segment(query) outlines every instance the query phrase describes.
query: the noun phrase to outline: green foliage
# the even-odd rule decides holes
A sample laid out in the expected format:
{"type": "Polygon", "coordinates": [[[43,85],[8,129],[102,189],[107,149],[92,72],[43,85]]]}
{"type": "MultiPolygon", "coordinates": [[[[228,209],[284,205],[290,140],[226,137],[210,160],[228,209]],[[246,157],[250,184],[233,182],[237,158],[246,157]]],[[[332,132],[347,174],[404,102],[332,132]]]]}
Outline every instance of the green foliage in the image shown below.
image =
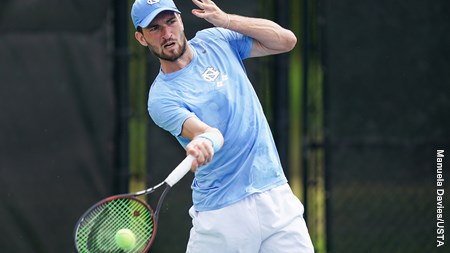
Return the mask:
{"type": "MultiPolygon", "coordinates": [[[[147,50],[143,47],[135,40],[134,33],[135,30],[130,18],[129,25],[129,49],[131,57],[129,63],[129,105],[130,109],[129,122],[129,165],[131,177],[130,186],[130,192],[138,191],[145,188],[146,163],[147,147],[147,135],[148,117],[146,104],[147,102],[148,86],[146,82],[146,75],[147,67],[146,60],[147,50]]],[[[132,4],[134,1],[130,0],[130,10],[132,4]]]]}

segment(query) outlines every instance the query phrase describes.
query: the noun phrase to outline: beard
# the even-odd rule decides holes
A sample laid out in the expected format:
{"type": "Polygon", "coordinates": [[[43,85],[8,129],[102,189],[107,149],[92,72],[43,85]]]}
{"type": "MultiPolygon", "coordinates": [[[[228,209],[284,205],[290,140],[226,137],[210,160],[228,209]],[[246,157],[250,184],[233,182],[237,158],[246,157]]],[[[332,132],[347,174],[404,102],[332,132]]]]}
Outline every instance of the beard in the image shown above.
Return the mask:
{"type": "Polygon", "coordinates": [[[177,60],[182,56],[183,56],[186,50],[186,41],[185,36],[182,40],[182,42],[180,45],[180,50],[177,54],[169,55],[165,54],[162,49],[160,53],[153,49],[152,47],[148,46],[150,52],[160,59],[163,60],[171,62],[175,62],[177,60]]]}

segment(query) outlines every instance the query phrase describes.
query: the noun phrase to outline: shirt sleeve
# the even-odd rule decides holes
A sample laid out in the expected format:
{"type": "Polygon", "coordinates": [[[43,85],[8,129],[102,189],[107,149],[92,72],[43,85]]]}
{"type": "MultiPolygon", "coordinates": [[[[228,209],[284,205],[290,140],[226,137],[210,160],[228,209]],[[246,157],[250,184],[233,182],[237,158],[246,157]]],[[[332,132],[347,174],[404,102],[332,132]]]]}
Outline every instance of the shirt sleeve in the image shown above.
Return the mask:
{"type": "Polygon", "coordinates": [[[211,28],[202,31],[203,34],[200,34],[201,37],[206,40],[210,39],[217,38],[221,39],[227,42],[230,46],[230,47],[234,49],[238,56],[242,59],[247,59],[250,55],[251,50],[253,45],[253,40],[252,38],[236,32],[227,29],[219,28],[211,28]]]}
{"type": "Polygon", "coordinates": [[[172,98],[152,95],[149,95],[148,106],[149,115],[155,123],[157,125],[165,130],[169,132],[174,136],[177,137],[181,134],[183,123],[189,118],[195,116],[195,114],[187,109],[182,103],[180,99],[178,100],[172,98]]]}
{"type": "Polygon", "coordinates": [[[241,58],[242,59],[247,59],[250,55],[253,43],[253,39],[250,37],[241,34],[230,30],[223,29],[222,28],[225,39],[229,42],[230,46],[236,50],[241,58]]]}

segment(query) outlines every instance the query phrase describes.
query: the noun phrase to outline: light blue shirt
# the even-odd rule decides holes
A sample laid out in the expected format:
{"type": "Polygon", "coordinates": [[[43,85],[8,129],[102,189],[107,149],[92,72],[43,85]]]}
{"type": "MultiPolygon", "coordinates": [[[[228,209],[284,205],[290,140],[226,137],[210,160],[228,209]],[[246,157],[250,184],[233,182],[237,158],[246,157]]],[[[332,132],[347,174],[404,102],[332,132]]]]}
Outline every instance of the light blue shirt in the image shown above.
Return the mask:
{"type": "Polygon", "coordinates": [[[150,88],[148,104],[149,114],[157,125],[168,131],[177,138],[184,148],[190,141],[180,136],[184,121],[190,117],[197,117],[208,125],[219,129],[224,137],[224,144],[221,150],[214,154],[213,160],[208,164],[199,168],[196,172],[192,185],[194,206],[197,211],[204,211],[218,209],[234,203],[253,193],[262,192],[288,182],[283,172],[275,144],[261,105],[253,88],[247,76],[242,60],[248,58],[252,47],[252,39],[241,34],[220,28],[213,28],[199,31],[194,38],[188,42],[194,53],[193,59],[186,67],[173,73],[165,74],[161,71],[150,88]]]}

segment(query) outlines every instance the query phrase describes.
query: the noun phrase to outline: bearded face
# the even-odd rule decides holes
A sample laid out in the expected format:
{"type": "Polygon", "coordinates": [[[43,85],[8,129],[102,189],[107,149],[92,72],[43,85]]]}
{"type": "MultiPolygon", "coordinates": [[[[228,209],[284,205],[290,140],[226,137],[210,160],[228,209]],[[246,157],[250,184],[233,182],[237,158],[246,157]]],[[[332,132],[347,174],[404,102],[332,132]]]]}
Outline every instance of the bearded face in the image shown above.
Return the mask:
{"type": "Polygon", "coordinates": [[[165,41],[159,46],[153,46],[149,44],[148,48],[152,54],[153,54],[160,59],[168,61],[173,62],[179,59],[185,53],[186,49],[186,43],[187,45],[186,39],[184,33],[182,33],[178,39],[169,38],[169,39],[165,41]]]}
{"type": "Polygon", "coordinates": [[[160,59],[166,61],[174,62],[185,54],[187,42],[184,32],[183,24],[179,14],[169,11],[164,11],[157,16],[147,27],[136,33],[136,38],[142,45],[147,46],[151,53],[160,59]]]}

